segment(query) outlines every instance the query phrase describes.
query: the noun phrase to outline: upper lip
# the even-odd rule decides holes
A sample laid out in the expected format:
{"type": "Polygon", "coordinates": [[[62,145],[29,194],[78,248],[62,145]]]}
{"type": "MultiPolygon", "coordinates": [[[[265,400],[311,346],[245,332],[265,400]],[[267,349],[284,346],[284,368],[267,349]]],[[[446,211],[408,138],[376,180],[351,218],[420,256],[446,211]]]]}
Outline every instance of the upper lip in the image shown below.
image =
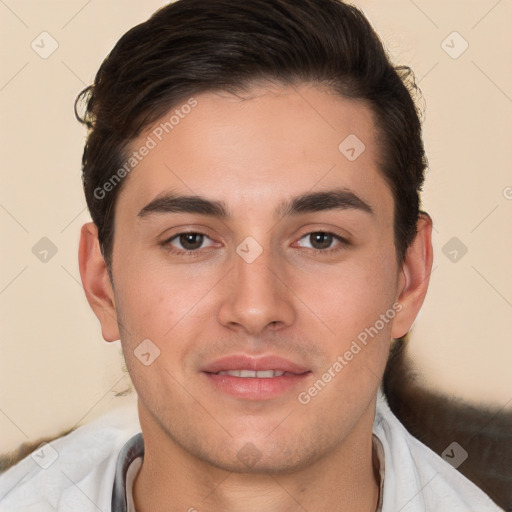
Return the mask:
{"type": "Polygon", "coordinates": [[[221,371],[240,370],[245,369],[257,371],[266,370],[274,370],[297,374],[301,374],[309,371],[308,368],[278,356],[273,355],[261,356],[256,357],[243,354],[244,355],[232,355],[223,357],[216,360],[201,369],[203,372],[212,373],[217,373],[221,371]]]}

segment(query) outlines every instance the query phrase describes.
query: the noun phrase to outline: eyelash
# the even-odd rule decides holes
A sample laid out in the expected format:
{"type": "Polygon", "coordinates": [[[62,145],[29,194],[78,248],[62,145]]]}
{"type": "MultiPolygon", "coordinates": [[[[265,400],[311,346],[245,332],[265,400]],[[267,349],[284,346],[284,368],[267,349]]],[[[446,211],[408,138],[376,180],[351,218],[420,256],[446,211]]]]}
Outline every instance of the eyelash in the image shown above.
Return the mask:
{"type": "MultiPolygon", "coordinates": [[[[191,250],[180,250],[171,245],[171,242],[183,235],[191,234],[203,236],[207,238],[211,238],[207,234],[199,231],[187,231],[178,233],[167,239],[160,244],[169,253],[180,256],[193,257],[197,257],[201,255],[201,249],[191,250]]],[[[332,254],[344,249],[350,245],[349,241],[343,237],[334,233],[327,231],[312,231],[307,233],[306,233],[299,238],[299,241],[306,237],[319,233],[332,236],[334,240],[338,241],[339,245],[334,248],[324,249],[304,248],[315,254],[332,254]]]]}

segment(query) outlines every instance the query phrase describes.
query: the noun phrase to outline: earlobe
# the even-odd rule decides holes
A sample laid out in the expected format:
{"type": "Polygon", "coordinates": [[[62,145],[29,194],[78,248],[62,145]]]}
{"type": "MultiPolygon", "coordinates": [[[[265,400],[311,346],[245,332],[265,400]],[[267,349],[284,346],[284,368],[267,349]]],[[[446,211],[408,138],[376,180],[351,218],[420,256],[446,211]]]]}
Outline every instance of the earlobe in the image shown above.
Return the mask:
{"type": "Polygon", "coordinates": [[[400,314],[396,317],[393,325],[392,336],[394,339],[404,336],[410,329],[422,306],[428,287],[432,266],[433,258],[432,239],[432,220],[428,214],[422,212],[417,223],[417,233],[412,243],[408,248],[402,268],[400,288],[402,290],[398,298],[398,301],[402,307],[400,314]]]}
{"type": "Polygon", "coordinates": [[[103,336],[106,341],[115,341],[120,338],[116,311],[114,294],[112,286],[105,261],[101,252],[98,239],[98,231],[96,226],[93,222],[82,225],[79,248],[79,269],[83,287],[88,301],[92,309],[100,322],[103,336]]]}

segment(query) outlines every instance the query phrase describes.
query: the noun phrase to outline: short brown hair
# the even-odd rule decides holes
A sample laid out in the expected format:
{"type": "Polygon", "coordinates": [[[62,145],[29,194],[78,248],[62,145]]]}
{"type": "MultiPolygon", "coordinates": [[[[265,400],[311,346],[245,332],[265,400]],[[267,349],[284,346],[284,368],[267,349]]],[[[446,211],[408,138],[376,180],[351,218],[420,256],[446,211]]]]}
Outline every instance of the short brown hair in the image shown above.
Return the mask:
{"type": "Polygon", "coordinates": [[[407,248],[415,236],[419,209],[419,194],[423,183],[426,164],[419,114],[411,94],[415,88],[409,67],[393,67],[371,24],[360,10],[337,0],[179,0],[160,9],[145,22],[129,30],[118,42],[100,67],[93,84],[82,91],[74,102],[77,118],[89,128],[82,161],[83,181],[87,204],[93,220],[98,227],[100,246],[110,270],[114,232],[114,207],[124,181],[99,197],[97,191],[113,177],[127,159],[130,142],[146,128],[180,102],[191,96],[212,90],[241,91],[262,80],[291,85],[307,82],[325,85],[342,96],[365,101],[374,114],[379,134],[380,156],[379,167],[393,194],[395,204],[394,227],[397,258],[402,262],[407,248]],[[84,115],[77,114],[80,101],[87,102],[84,115]]]}

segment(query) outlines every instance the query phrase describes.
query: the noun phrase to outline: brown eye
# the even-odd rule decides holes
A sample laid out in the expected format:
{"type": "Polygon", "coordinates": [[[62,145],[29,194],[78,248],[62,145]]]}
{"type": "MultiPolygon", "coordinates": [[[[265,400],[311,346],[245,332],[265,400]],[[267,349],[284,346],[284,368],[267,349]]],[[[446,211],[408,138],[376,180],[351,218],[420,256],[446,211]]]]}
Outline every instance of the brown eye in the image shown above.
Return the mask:
{"type": "Polygon", "coordinates": [[[162,244],[175,252],[180,253],[193,252],[199,249],[211,247],[215,244],[208,236],[202,233],[192,232],[186,232],[182,233],[179,233],[162,244]]]}
{"type": "Polygon", "coordinates": [[[319,232],[317,233],[313,233],[309,234],[311,246],[316,249],[327,249],[331,246],[335,236],[329,233],[319,232]]]}
{"type": "Polygon", "coordinates": [[[320,231],[322,232],[311,232],[301,237],[299,241],[297,242],[299,246],[317,251],[325,252],[326,253],[343,249],[349,246],[349,242],[340,236],[333,233],[320,231]]]}
{"type": "Polygon", "coordinates": [[[186,250],[194,250],[200,248],[202,244],[204,239],[204,235],[197,233],[187,233],[179,235],[179,241],[182,247],[186,250]]]}

